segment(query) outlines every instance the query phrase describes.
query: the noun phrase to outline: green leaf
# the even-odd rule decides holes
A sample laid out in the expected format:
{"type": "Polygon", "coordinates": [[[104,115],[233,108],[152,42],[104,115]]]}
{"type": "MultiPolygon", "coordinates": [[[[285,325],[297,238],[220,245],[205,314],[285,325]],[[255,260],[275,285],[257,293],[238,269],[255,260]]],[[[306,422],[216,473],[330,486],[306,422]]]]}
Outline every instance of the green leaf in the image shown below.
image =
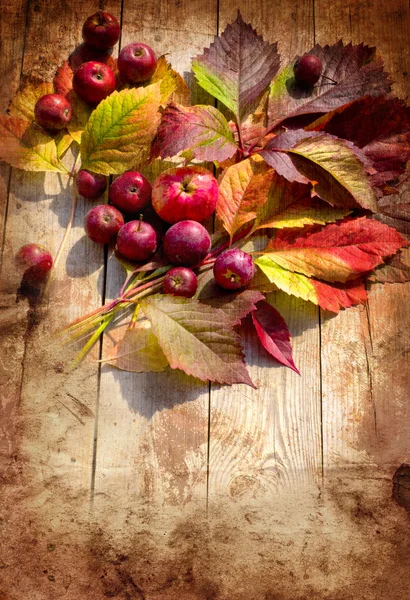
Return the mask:
{"type": "Polygon", "coordinates": [[[72,107],[72,117],[67,126],[68,131],[74,140],[79,144],[81,144],[81,137],[83,132],[92,113],[92,108],[78,97],[72,89],[67,97],[72,107]]]}
{"type": "MultiPolygon", "coordinates": [[[[169,295],[153,295],[141,301],[141,309],[151,322],[153,332],[156,336],[160,345],[172,368],[180,368],[186,373],[205,381],[212,381],[223,384],[243,383],[254,387],[245,365],[239,336],[232,328],[235,323],[230,323],[225,311],[203,304],[196,300],[173,297],[169,295]]],[[[236,314],[232,318],[236,320],[236,314]]]]}
{"type": "Polygon", "coordinates": [[[22,119],[4,116],[0,116],[0,160],[4,160],[13,167],[29,171],[46,171],[67,173],[67,169],[60,163],[57,153],[57,147],[54,139],[50,136],[41,128],[22,119]]]}
{"type": "Polygon", "coordinates": [[[129,169],[141,166],[148,157],[150,146],[158,125],[160,117],[158,110],[161,102],[160,91],[160,83],[145,87],[126,89],[112,94],[100,103],[91,116],[82,135],[81,142],[82,167],[105,175],[122,173],[129,169]]]}

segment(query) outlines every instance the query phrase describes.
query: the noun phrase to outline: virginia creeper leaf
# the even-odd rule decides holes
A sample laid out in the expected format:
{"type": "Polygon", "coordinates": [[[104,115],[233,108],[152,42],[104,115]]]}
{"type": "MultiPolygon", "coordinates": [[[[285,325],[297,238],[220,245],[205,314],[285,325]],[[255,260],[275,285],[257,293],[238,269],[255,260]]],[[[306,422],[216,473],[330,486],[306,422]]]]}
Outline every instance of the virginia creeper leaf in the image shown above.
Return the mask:
{"type": "Polygon", "coordinates": [[[349,281],[343,284],[335,284],[331,285],[314,279],[311,279],[300,273],[294,273],[283,268],[271,260],[269,256],[265,255],[255,260],[255,264],[257,264],[272,284],[278,288],[289,294],[311,302],[326,310],[337,313],[342,308],[347,308],[366,301],[367,295],[363,282],[360,280],[349,281]]]}
{"type": "Polygon", "coordinates": [[[325,134],[320,135],[297,130],[282,134],[269,141],[265,149],[259,151],[265,160],[282,175],[290,180],[299,180],[289,169],[289,160],[296,173],[301,173],[304,179],[314,183],[314,190],[317,195],[332,205],[346,208],[359,206],[374,212],[378,210],[375,192],[370,183],[366,168],[370,169],[370,164],[362,152],[351,143],[325,134]],[[279,164],[277,158],[278,154],[285,154],[287,162],[285,169],[279,164]]]}
{"type": "Polygon", "coordinates": [[[23,119],[5,116],[0,116],[0,160],[4,160],[13,167],[29,171],[47,171],[68,173],[66,169],[60,162],[57,155],[57,147],[54,139],[50,136],[41,128],[35,124],[31,124],[23,119]]]}
{"type": "Polygon", "coordinates": [[[371,270],[383,262],[384,257],[395,254],[406,242],[396,230],[371,219],[364,218],[348,219],[338,223],[301,231],[288,229],[280,230],[275,239],[269,242],[265,252],[273,262],[290,271],[301,273],[309,277],[315,277],[331,282],[337,281],[344,282],[350,279],[356,279],[359,275],[371,270]]]}
{"type": "Polygon", "coordinates": [[[223,114],[214,107],[201,105],[189,107],[185,107],[172,103],[166,107],[162,115],[161,123],[153,143],[151,155],[154,158],[159,156],[163,158],[174,156],[180,152],[189,149],[193,153],[193,157],[202,161],[223,161],[235,154],[237,147],[235,143],[233,134],[223,114]]]}
{"type": "Polygon", "coordinates": [[[141,165],[148,157],[150,145],[154,136],[160,117],[158,111],[160,103],[160,83],[145,87],[126,89],[119,92],[114,92],[99,104],[92,114],[82,135],[81,142],[82,167],[105,175],[121,173],[141,165]]]}
{"type": "Polygon", "coordinates": [[[179,73],[175,71],[165,57],[166,56],[161,56],[158,58],[156,70],[149,81],[149,84],[160,83],[160,88],[161,102],[165,103],[170,99],[183,105],[190,105],[190,91],[184,80],[179,73]]]}
{"type": "Polygon", "coordinates": [[[256,310],[251,313],[252,320],[260,341],[264,348],[280,363],[291,369],[300,375],[300,373],[294,363],[292,353],[292,347],[290,341],[291,337],[286,322],[277,310],[266,301],[260,301],[257,305],[256,310]]]}
{"type": "Polygon", "coordinates": [[[270,44],[264,41],[249,24],[245,24],[239,12],[237,18],[233,23],[228,25],[221,35],[216,37],[210,47],[204,50],[203,54],[195,58],[192,63],[192,69],[199,84],[234,113],[238,121],[243,121],[256,107],[260,98],[279,68],[280,60],[277,50],[277,44],[270,44]]]}
{"type": "Polygon", "coordinates": [[[239,325],[243,319],[252,311],[256,310],[256,304],[262,300],[265,300],[263,294],[255,290],[244,290],[234,293],[224,293],[219,289],[214,288],[215,294],[208,298],[204,297],[207,294],[205,289],[199,298],[201,302],[208,304],[225,312],[228,322],[234,325],[239,325]]]}
{"type": "Polygon", "coordinates": [[[385,260],[385,263],[377,267],[372,273],[369,278],[369,281],[383,283],[402,283],[410,281],[410,250],[407,249],[385,260]]]}
{"type": "Polygon", "coordinates": [[[168,362],[162,351],[157,339],[153,333],[150,323],[145,320],[139,320],[131,327],[127,329],[124,336],[114,347],[110,352],[105,362],[119,369],[131,372],[161,372],[168,366],[168,362]]]}
{"type": "Polygon", "coordinates": [[[278,124],[286,118],[307,114],[327,113],[339,107],[350,103],[364,96],[374,97],[389,93],[391,86],[391,82],[383,69],[383,62],[375,53],[375,49],[361,44],[354,46],[350,43],[345,45],[340,41],[333,45],[323,47],[316,45],[309,53],[319,56],[323,64],[322,77],[316,85],[310,88],[302,88],[295,83],[293,71],[293,63],[284,68],[272,82],[271,87],[268,112],[271,125],[278,124]],[[338,85],[333,85],[325,76],[336,81],[338,85]]]}
{"type": "Polygon", "coordinates": [[[254,387],[246,368],[244,361],[240,338],[232,329],[233,324],[229,323],[225,312],[203,304],[196,300],[173,297],[169,295],[155,295],[141,300],[141,308],[152,324],[152,329],[171,367],[181,369],[186,373],[205,381],[212,381],[223,384],[243,383],[254,387]]]}
{"type": "Polygon", "coordinates": [[[35,122],[35,117],[34,112],[35,106],[39,98],[44,95],[53,93],[54,91],[52,83],[41,83],[33,81],[28,81],[23,88],[19,90],[12,100],[8,110],[9,116],[23,119],[30,122],[35,122]]]}

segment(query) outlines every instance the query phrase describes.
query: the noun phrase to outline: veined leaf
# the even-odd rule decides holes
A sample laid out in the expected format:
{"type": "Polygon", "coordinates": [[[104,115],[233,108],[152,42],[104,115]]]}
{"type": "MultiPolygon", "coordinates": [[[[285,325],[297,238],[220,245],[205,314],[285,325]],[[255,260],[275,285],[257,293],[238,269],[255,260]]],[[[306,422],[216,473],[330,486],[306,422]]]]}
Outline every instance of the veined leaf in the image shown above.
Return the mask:
{"type": "Polygon", "coordinates": [[[67,173],[66,169],[60,162],[57,155],[57,147],[54,139],[47,134],[43,129],[22,119],[5,116],[0,116],[0,160],[4,160],[13,167],[29,171],[47,171],[67,173]]]}
{"type": "Polygon", "coordinates": [[[350,43],[345,45],[340,41],[333,45],[323,47],[316,45],[309,53],[317,55],[323,62],[322,78],[315,87],[307,88],[302,88],[295,83],[293,71],[293,63],[281,71],[272,83],[269,101],[269,120],[271,124],[278,124],[286,118],[308,114],[327,113],[337,108],[350,103],[364,96],[376,97],[388,93],[392,83],[383,69],[383,62],[375,53],[375,49],[361,44],[354,46],[350,43]],[[338,85],[332,85],[327,78],[335,80],[338,85]]]}
{"type": "Polygon", "coordinates": [[[189,149],[196,159],[203,161],[217,161],[221,162],[232,156],[237,149],[233,134],[225,118],[221,112],[212,106],[201,106],[185,107],[172,103],[166,107],[151,151],[151,156],[165,158],[174,156],[180,152],[189,149]]]}
{"type": "Polygon", "coordinates": [[[254,387],[245,366],[239,335],[235,333],[227,319],[225,312],[191,299],[179,298],[166,295],[155,295],[141,300],[141,308],[152,324],[152,329],[158,340],[160,345],[172,368],[180,368],[186,373],[205,381],[212,381],[223,384],[243,383],[254,387]]]}
{"type": "Polygon", "coordinates": [[[327,225],[323,228],[303,231],[286,229],[279,231],[275,239],[270,241],[265,250],[271,261],[290,271],[301,273],[309,277],[315,277],[331,282],[337,281],[344,282],[350,279],[356,279],[359,275],[371,270],[383,262],[384,257],[395,254],[406,242],[397,231],[372,219],[363,218],[348,219],[339,223],[327,225]]]}
{"type": "Polygon", "coordinates": [[[79,144],[81,144],[81,137],[92,113],[92,108],[77,96],[73,90],[70,90],[67,97],[72,107],[72,117],[67,126],[68,131],[74,140],[79,144]]]}
{"type": "Polygon", "coordinates": [[[93,112],[82,135],[81,142],[82,167],[105,175],[122,173],[129,169],[141,165],[148,157],[150,145],[155,134],[160,118],[158,111],[160,103],[160,83],[145,87],[126,89],[119,92],[115,92],[101,102],[93,112]]]}
{"type": "Polygon", "coordinates": [[[335,284],[331,285],[314,279],[310,279],[304,275],[286,270],[271,260],[269,256],[264,255],[254,261],[257,264],[272,284],[278,288],[289,294],[311,302],[326,310],[337,313],[341,308],[345,308],[365,302],[367,298],[367,294],[363,282],[359,280],[350,281],[344,284],[335,284]]]}
{"type": "Polygon", "coordinates": [[[302,182],[307,181],[314,183],[314,190],[317,195],[333,206],[346,207],[355,207],[359,206],[374,212],[378,212],[376,197],[365,168],[370,169],[370,163],[363,153],[350,142],[324,134],[318,135],[314,131],[310,134],[301,130],[287,132],[272,139],[260,153],[270,165],[274,167],[279,173],[291,181],[301,181],[290,170],[302,175],[302,182]],[[286,167],[282,169],[283,155],[285,155],[286,167]]]}
{"type": "Polygon", "coordinates": [[[260,218],[255,225],[255,230],[261,228],[273,228],[277,229],[290,228],[302,228],[309,225],[322,225],[340,220],[347,216],[351,212],[349,209],[333,208],[317,199],[313,199],[309,200],[305,199],[290,205],[281,207],[276,213],[269,213],[272,215],[264,218],[260,214],[260,218]]]}
{"type": "Polygon", "coordinates": [[[65,96],[72,90],[72,81],[74,73],[73,70],[66,60],[57,70],[53,80],[54,88],[55,93],[65,96]]]}
{"type": "Polygon", "coordinates": [[[257,305],[256,310],[252,312],[252,320],[262,346],[272,355],[275,360],[296,372],[299,376],[301,374],[295,365],[292,354],[292,347],[290,342],[291,336],[285,321],[278,311],[266,301],[260,301],[257,305]]]}
{"type": "Polygon", "coordinates": [[[168,362],[162,351],[157,339],[153,333],[149,321],[143,320],[139,320],[131,327],[127,329],[123,337],[114,347],[104,361],[119,369],[131,372],[161,372],[168,366],[168,362]]]}
{"type": "Polygon", "coordinates": [[[391,283],[402,283],[410,281],[410,250],[407,249],[387,259],[385,263],[376,268],[369,277],[370,282],[391,283]]]}
{"type": "Polygon", "coordinates": [[[234,293],[223,293],[219,288],[216,294],[211,297],[203,297],[207,294],[205,289],[199,297],[200,301],[222,311],[226,313],[227,321],[233,325],[239,325],[244,318],[250,313],[256,309],[256,304],[265,299],[264,298],[263,294],[258,291],[245,289],[234,293]]]}
{"type": "Polygon", "coordinates": [[[161,102],[165,104],[170,99],[183,105],[189,105],[190,101],[190,91],[184,80],[179,73],[175,71],[165,57],[166,56],[159,56],[156,69],[148,84],[160,83],[160,88],[161,102]]]}
{"type": "Polygon", "coordinates": [[[20,90],[17,93],[12,100],[8,110],[10,116],[26,120],[30,122],[30,123],[35,121],[34,109],[37,102],[43,95],[54,93],[53,83],[41,83],[33,81],[28,81],[24,87],[20,90]]]}
{"type": "Polygon", "coordinates": [[[238,121],[243,121],[256,107],[261,96],[278,70],[280,62],[276,44],[272,45],[262,39],[250,25],[245,23],[239,13],[234,23],[228,25],[221,35],[216,37],[210,47],[204,50],[203,54],[195,58],[192,63],[192,69],[199,84],[232,111],[238,121]]]}

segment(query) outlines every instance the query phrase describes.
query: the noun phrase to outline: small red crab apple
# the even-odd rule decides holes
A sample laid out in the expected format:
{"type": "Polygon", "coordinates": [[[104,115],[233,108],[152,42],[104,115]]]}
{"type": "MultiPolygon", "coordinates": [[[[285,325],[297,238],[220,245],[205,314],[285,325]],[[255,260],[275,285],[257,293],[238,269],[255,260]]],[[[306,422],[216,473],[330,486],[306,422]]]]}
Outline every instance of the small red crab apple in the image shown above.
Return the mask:
{"type": "Polygon", "coordinates": [[[107,244],[114,240],[122,226],[124,225],[124,220],[122,215],[116,208],[109,205],[99,205],[94,207],[86,214],[84,227],[88,236],[92,241],[101,244],[107,244]]]}
{"type": "Polygon", "coordinates": [[[310,87],[319,81],[321,75],[323,66],[320,58],[313,54],[306,54],[299,58],[298,58],[294,66],[294,74],[296,82],[310,87]]]}
{"type": "Polygon", "coordinates": [[[149,205],[151,200],[152,186],[146,177],[137,171],[127,171],[118,177],[110,186],[109,195],[110,202],[119,209],[127,213],[138,213],[149,205]]]}
{"type": "Polygon", "coordinates": [[[170,169],[161,174],[154,183],[152,195],[152,202],[154,209],[163,220],[169,223],[176,223],[183,220],[191,220],[202,222],[214,212],[218,200],[219,192],[218,183],[210,171],[197,165],[170,169]]]}
{"type": "Polygon", "coordinates": [[[36,103],[35,108],[35,119],[38,124],[46,130],[57,131],[65,128],[71,119],[72,113],[71,105],[65,97],[59,94],[47,94],[40,97],[36,103]]]}
{"type": "Polygon", "coordinates": [[[217,284],[224,289],[231,290],[239,289],[249,284],[255,273],[255,267],[252,256],[237,248],[233,248],[222,253],[216,260],[214,266],[214,277],[217,284]]]}
{"type": "Polygon", "coordinates": [[[118,250],[124,257],[134,261],[143,261],[152,257],[156,251],[158,239],[155,229],[141,218],[140,220],[128,221],[120,230],[117,237],[117,244],[118,250]]]}
{"type": "Polygon", "coordinates": [[[102,51],[110,49],[118,42],[120,35],[120,25],[117,19],[112,15],[106,12],[98,11],[87,18],[83,25],[82,32],[83,39],[86,44],[92,48],[102,51]]]}
{"type": "Polygon", "coordinates": [[[16,265],[19,270],[24,273],[26,280],[39,282],[38,281],[45,279],[53,264],[53,259],[48,249],[43,245],[34,243],[30,243],[21,247],[16,256],[16,265]]]}
{"type": "Polygon", "coordinates": [[[164,251],[170,262],[176,265],[187,266],[195,265],[201,262],[209,252],[211,245],[211,239],[208,232],[200,223],[190,220],[185,220],[172,225],[167,231],[164,237],[164,251]]]}
{"type": "Polygon", "coordinates": [[[124,47],[121,51],[118,57],[118,69],[120,73],[125,79],[131,83],[141,83],[149,80],[156,70],[157,62],[156,55],[150,46],[140,42],[133,42],[124,47]]]}
{"type": "Polygon", "coordinates": [[[198,284],[197,276],[190,268],[184,267],[176,267],[167,272],[164,279],[164,290],[166,294],[190,298],[195,294],[198,284]]]}
{"type": "Polygon", "coordinates": [[[80,65],[74,74],[73,81],[73,88],[75,92],[82,100],[91,105],[95,105],[104,99],[114,91],[116,86],[115,76],[111,68],[106,65],[106,64],[94,61],[89,61],[80,65]]]}
{"type": "Polygon", "coordinates": [[[106,177],[102,175],[90,172],[90,171],[84,169],[80,170],[76,177],[76,187],[79,194],[85,198],[93,200],[99,197],[103,194],[106,189],[107,183],[106,177]]]}

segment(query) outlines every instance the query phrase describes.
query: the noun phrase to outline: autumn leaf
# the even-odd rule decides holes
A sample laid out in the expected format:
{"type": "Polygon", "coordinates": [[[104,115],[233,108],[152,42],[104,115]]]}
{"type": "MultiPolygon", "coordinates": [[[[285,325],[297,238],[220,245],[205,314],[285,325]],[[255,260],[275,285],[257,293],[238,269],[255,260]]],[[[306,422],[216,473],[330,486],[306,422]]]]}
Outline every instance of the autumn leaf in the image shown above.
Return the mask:
{"type": "Polygon", "coordinates": [[[265,252],[273,262],[290,271],[301,273],[309,277],[315,277],[331,282],[337,281],[344,282],[350,279],[356,279],[359,275],[371,270],[383,262],[384,257],[395,254],[406,242],[396,230],[371,219],[364,218],[347,219],[339,223],[327,225],[321,228],[306,229],[302,231],[298,230],[285,229],[278,232],[276,238],[268,243],[265,252]]]}
{"type": "Polygon", "coordinates": [[[105,175],[122,173],[127,170],[141,165],[148,157],[150,145],[155,134],[159,121],[160,89],[158,83],[145,87],[126,89],[119,92],[114,92],[99,104],[92,114],[82,135],[81,142],[82,167],[105,175]]]}
{"type": "Polygon", "coordinates": [[[221,35],[216,37],[210,47],[204,50],[203,54],[195,58],[192,63],[192,68],[199,85],[229,108],[241,123],[256,107],[262,95],[279,68],[280,60],[277,50],[277,44],[270,44],[264,41],[249,24],[245,24],[239,12],[237,18],[233,23],[228,25],[221,35]]]}
{"type": "Polygon", "coordinates": [[[189,107],[185,107],[172,103],[166,107],[162,115],[161,123],[153,143],[151,154],[153,158],[160,156],[164,158],[175,156],[180,152],[189,149],[195,158],[202,161],[223,161],[235,154],[237,147],[235,143],[233,134],[225,118],[220,111],[213,107],[200,105],[189,107]]]}
{"type": "Polygon", "coordinates": [[[72,117],[67,126],[68,131],[74,140],[79,144],[81,144],[81,136],[88,122],[93,110],[92,108],[77,96],[72,89],[67,96],[72,108],[72,117]]]}
{"type": "Polygon", "coordinates": [[[126,331],[123,338],[116,344],[104,361],[119,369],[131,372],[161,372],[168,366],[168,362],[162,351],[157,339],[153,333],[149,321],[143,320],[139,320],[129,328],[126,331]]]}
{"type": "Polygon", "coordinates": [[[365,302],[367,298],[367,294],[362,280],[355,280],[333,285],[309,278],[305,275],[287,270],[277,264],[269,256],[265,255],[255,260],[255,264],[260,268],[272,284],[283,291],[289,294],[313,303],[326,310],[337,313],[342,308],[347,308],[365,302]]]}
{"type": "Polygon", "coordinates": [[[266,301],[262,300],[257,305],[256,309],[251,315],[253,324],[262,345],[273,358],[280,363],[291,369],[300,375],[300,373],[294,363],[292,353],[292,347],[290,342],[291,336],[285,321],[278,311],[266,301]]]}
{"type": "Polygon", "coordinates": [[[260,151],[261,156],[280,174],[291,181],[314,182],[314,192],[321,198],[333,206],[348,208],[358,206],[376,212],[378,211],[376,195],[370,183],[366,168],[370,169],[370,163],[362,153],[350,142],[325,134],[309,133],[302,130],[296,130],[281,134],[269,141],[266,147],[260,151]]]}
{"type": "Polygon", "coordinates": [[[308,88],[302,88],[296,84],[293,71],[293,63],[284,68],[273,81],[271,85],[268,110],[270,126],[273,126],[288,118],[303,115],[315,115],[319,113],[327,113],[352,102],[364,96],[374,97],[389,93],[391,86],[391,82],[384,70],[382,60],[376,56],[375,49],[361,44],[354,46],[350,43],[345,45],[340,41],[333,45],[322,47],[318,44],[308,53],[317,55],[323,62],[322,77],[315,86],[308,88]],[[338,85],[332,85],[328,78],[335,80],[338,85]]]}
{"type": "Polygon", "coordinates": [[[66,169],[59,160],[57,153],[57,147],[54,139],[50,136],[41,128],[35,124],[31,124],[25,120],[17,118],[5,116],[0,116],[0,160],[4,160],[13,167],[30,171],[46,171],[67,173],[66,169]]]}
{"type": "Polygon", "coordinates": [[[8,110],[10,116],[25,120],[31,123],[35,121],[34,109],[37,102],[43,95],[54,93],[53,84],[51,83],[44,83],[36,81],[27,81],[23,88],[19,90],[12,100],[8,110]]]}
{"type": "Polygon", "coordinates": [[[57,70],[53,80],[54,89],[55,93],[67,96],[72,89],[72,81],[74,73],[73,70],[66,60],[57,70]]]}
{"type": "Polygon", "coordinates": [[[256,309],[256,304],[265,298],[261,292],[254,290],[243,290],[233,293],[229,292],[225,293],[213,286],[213,293],[210,297],[206,297],[206,291],[199,296],[200,301],[225,312],[227,320],[231,325],[239,325],[244,318],[250,313],[256,309]]]}
{"type": "Polygon", "coordinates": [[[184,80],[179,73],[175,71],[165,57],[166,56],[160,56],[157,61],[157,66],[155,71],[149,82],[150,85],[158,82],[160,83],[160,88],[161,102],[165,103],[170,100],[183,105],[190,105],[190,91],[184,80]]]}
{"type": "Polygon", "coordinates": [[[181,369],[186,373],[205,381],[212,381],[223,384],[243,383],[254,387],[246,368],[244,361],[240,337],[236,334],[228,320],[225,312],[203,304],[196,300],[173,297],[169,295],[155,295],[141,300],[141,309],[151,322],[153,331],[171,367],[181,369]]]}
{"type": "Polygon", "coordinates": [[[63,157],[72,144],[74,140],[72,136],[64,130],[63,130],[58,133],[54,139],[57,149],[57,155],[60,160],[63,157]]]}
{"type": "Polygon", "coordinates": [[[410,281],[410,250],[407,249],[385,260],[385,263],[377,267],[368,278],[370,282],[389,283],[402,283],[410,281]]]}

